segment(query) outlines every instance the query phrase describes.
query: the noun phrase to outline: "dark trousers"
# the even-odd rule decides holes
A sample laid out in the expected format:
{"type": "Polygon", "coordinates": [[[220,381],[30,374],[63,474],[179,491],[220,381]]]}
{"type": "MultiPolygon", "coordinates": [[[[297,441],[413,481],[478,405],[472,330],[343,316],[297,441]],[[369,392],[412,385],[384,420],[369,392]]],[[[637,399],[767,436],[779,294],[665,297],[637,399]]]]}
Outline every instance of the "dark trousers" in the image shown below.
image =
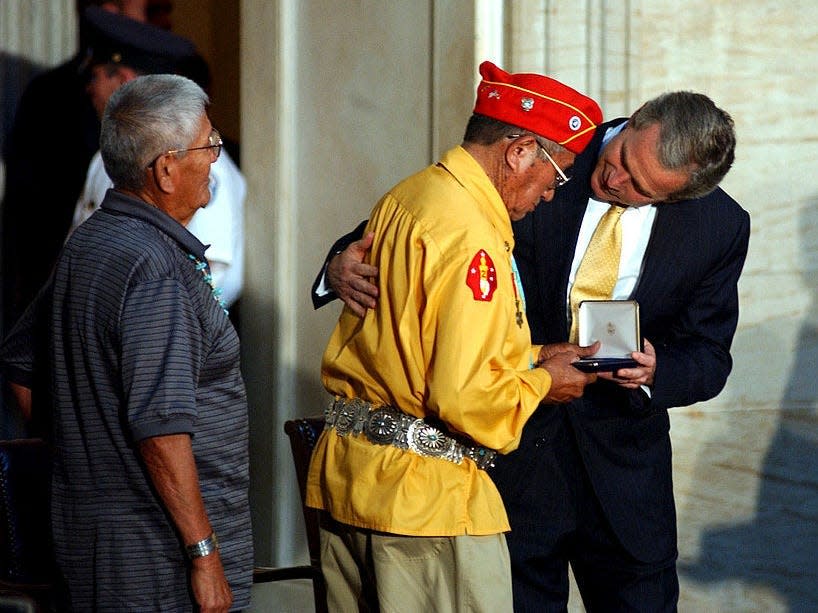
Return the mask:
{"type": "MultiPolygon", "coordinates": [[[[537,411],[535,427],[527,427],[519,450],[498,460],[491,474],[504,500],[512,528],[507,537],[511,560],[515,612],[537,612],[566,611],[569,593],[568,567],[570,563],[586,609],[589,613],[625,611],[664,612],[676,610],[679,592],[674,553],[670,558],[652,563],[641,562],[628,553],[614,534],[595,495],[579,452],[574,434],[563,407],[542,407],[537,411]]],[[[639,521],[640,509],[633,509],[634,521],[639,521]]]]}

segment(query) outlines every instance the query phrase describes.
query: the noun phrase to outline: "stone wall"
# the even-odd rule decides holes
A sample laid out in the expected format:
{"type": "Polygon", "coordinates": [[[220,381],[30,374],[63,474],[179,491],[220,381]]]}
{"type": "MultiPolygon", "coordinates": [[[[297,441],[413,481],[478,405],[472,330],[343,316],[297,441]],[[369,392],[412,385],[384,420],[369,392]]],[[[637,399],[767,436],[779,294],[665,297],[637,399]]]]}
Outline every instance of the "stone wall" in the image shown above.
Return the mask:
{"type": "Polygon", "coordinates": [[[748,210],[752,219],[750,250],[740,285],[741,317],[733,348],[734,369],[725,390],[711,402],[671,411],[680,554],[681,610],[694,611],[818,611],[818,573],[813,562],[818,545],[818,389],[818,188],[811,184],[818,154],[818,127],[814,102],[818,96],[818,4],[810,0],[781,3],[765,1],[695,0],[681,4],[670,0],[597,1],[578,3],[538,0],[507,3],[507,61],[513,70],[546,70],[598,97],[607,118],[630,114],[640,102],[665,91],[684,89],[703,91],[734,117],[738,136],[737,159],[722,186],[748,210]]]}

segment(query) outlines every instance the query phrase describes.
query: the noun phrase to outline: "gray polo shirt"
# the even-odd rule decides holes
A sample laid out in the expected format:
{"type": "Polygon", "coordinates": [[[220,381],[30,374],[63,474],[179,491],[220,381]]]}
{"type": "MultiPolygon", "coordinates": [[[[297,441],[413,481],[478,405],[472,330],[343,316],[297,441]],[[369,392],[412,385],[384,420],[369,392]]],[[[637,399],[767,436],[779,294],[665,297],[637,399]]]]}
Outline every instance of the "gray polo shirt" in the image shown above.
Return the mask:
{"type": "MultiPolygon", "coordinates": [[[[239,342],[235,331],[205,277],[205,247],[182,226],[161,211],[111,189],[98,212],[75,231],[66,244],[54,272],[45,312],[49,325],[54,444],[55,448],[52,515],[56,557],[70,592],[70,607],[75,610],[189,610],[191,606],[183,547],[140,462],[135,443],[148,437],[180,433],[190,433],[205,507],[221,544],[221,555],[237,609],[248,606],[253,562],[248,499],[248,423],[245,390],[239,367],[239,342]]],[[[12,360],[15,368],[24,370],[25,359],[12,360]]]]}

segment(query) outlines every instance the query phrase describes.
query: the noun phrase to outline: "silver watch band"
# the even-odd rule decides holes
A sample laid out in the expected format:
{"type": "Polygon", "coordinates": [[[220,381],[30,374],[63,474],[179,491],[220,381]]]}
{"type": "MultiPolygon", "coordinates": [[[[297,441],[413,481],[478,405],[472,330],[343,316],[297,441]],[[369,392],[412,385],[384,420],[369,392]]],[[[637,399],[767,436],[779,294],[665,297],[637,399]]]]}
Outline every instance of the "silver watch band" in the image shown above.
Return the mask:
{"type": "Polygon", "coordinates": [[[209,555],[219,548],[218,540],[215,532],[212,532],[210,536],[193,544],[186,546],[186,551],[189,559],[191,560],[209,555]]]}

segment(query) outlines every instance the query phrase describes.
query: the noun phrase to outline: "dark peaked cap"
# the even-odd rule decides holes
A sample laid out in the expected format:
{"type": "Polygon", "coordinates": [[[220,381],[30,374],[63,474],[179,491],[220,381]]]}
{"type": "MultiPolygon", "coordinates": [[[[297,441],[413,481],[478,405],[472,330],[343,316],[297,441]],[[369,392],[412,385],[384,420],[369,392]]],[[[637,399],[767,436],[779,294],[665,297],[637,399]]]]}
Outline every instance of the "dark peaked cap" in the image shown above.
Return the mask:
{"type": "Polygon", "coordinates": [[[89,61],[94,64],[112,63],[125,65],[143,73],[177,73],[180,61],[196,53],[195,46],[187,39],[146,23],[142,23],[115,13],[96,7],[88,7],[83,13],[84,30],[87,34],[89,61]]]}

